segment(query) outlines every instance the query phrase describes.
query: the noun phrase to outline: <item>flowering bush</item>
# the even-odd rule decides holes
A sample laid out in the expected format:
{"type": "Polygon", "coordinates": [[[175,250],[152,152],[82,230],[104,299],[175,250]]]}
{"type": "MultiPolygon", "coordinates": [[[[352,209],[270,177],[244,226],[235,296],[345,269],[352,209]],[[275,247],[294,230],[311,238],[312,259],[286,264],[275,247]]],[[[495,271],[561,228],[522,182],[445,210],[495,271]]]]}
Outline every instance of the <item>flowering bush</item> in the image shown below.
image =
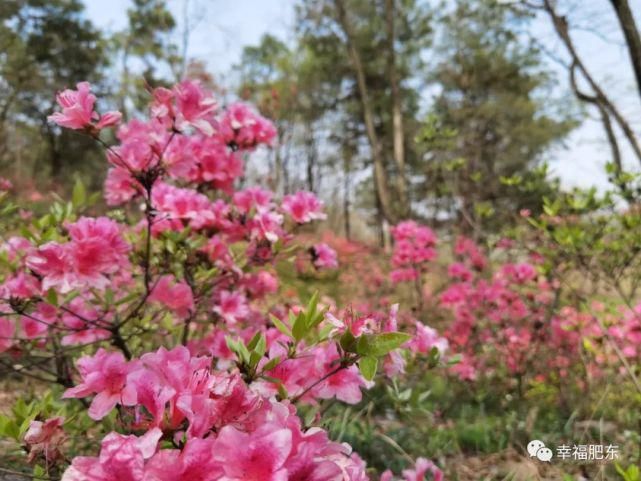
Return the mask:
{"type": "MultiPolygon", "coordinates": [[[[364,317],[320,303],[316,294],[306,304],[294,299],[282,304],[276,302],[279,282],[274,265],[298,248],[316,270],[337,268],[337,255],[326,243],[299,246],[293,228],[324,218],[323,205],[311,192],[288,195],[280,202],[260,187],[235,189],[244,170],[241,155],[274,141],[275,127],[247,106],[238,103],[221,110],[212,94],[193,81],[184,81],[172,89],[154,89],[148,119],[121,124],[119,112],[97,113],[88,82],[57,95],[61,110],[49,118],[58,125],[83,132],[104,146],[109,167],[103,190],[107,204],[119,208],[104,215],[90,216],[88,198],[81,184],[75,187],[72,202],[54,204],[49,214],[34,221],[1,245],[5,269],[0,289],[0,351],[3,363],[30,377],[64,386],[65,407],[54,401],[20,408],[20,419],[3,418],[3,432],[23,442],[38,475],[60,473],[64,481],[97,480],[367,480],[365,464],[348,445],[332,442],[322,429],[302,424],[296,407],[334,398],[350,404],[361,401],[361,389],[370,387],[382,358],[387,375],[402,372],[404,360],[399,350],[411,337],[397,330],[396,307],[390,313],[364,317]],[[66,427],[61,412],[83,419],[85,408],[89,432],[103,439],[68,461],[66,427]],[[116,145],[109,145],[102,130],[116,126],[116,145]]],[[[433,238],[420,228],[406,240],[420,244],[412,255],[429,261],[433,238]]],[[[422,458],[404,479],[441,479],[440,470],[422,458]]],[[[418,352],[431,348],[433,333],[419,330],[419,337],[407,344],[418,352]]],[[[413,261],[407,254],[399,254],[400,264],[413,261]]]]}

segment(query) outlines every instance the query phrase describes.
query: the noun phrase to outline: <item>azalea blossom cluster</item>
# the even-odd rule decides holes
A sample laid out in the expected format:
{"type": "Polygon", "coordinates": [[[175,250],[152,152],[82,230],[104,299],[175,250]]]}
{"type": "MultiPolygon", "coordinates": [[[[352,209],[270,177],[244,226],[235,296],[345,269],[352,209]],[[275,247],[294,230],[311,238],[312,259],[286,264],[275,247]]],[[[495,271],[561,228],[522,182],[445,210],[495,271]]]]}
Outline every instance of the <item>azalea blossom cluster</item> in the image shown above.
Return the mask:
{"type": "MultiPolygon", "coordinates": [[[[552,326],[556,337],[555,345],[567,352],[572,352],[576,355],[582,354],[586,371],[593,378],[602,377],[613,368],[624,374],[625,368],[622,364],[621,358],[630,363],[635,363],[641,353],[639,347],[641,339],[641,304],[632,307],[620,306],[608,310],[604,304],[599,302],[593,302],[585,309],[580,309],[570,306],[565,306],[554,316],[552,326]]],[[[572,365],[572,359],[567,356],[561,356],[554,362],[562,376],[567,376],[572,365]]]]}
{"type": "Polygon", "coordinates": [[[468,238],[461,237],[457,240],[455,248],[455,261],[448,266],[449,282],[438,298],[439,305],[455,317],[445,334],[455,352],[462,354],[462,360],[453,369],[462,379],[474,380],[481,371],[490,376],[498,370],[505,369],[513,375],[522,375],[527,372],[546,373],[550,365],[541,366],[537,365],[541,358],[562,359],[564,354],[574,355],[576,348],[560,349],[563,338],[555,335],[558,329],[553,313],[552,306],[558,286],[540,275],[535,264],[528,262],[489,263],[480,248],[468,238]],[[554,357],[547,355],[555,351],[554,357]],[[492,350],[484,348],[492,345],[492,350]]]}
{"type": "Polygon", "coordinates": [[[436,252],[435,248],[437,240],[436,236],[432,230],[425,226],[422,226],[413,221],[405,221],[398,224],[391,229],[392,236],[394,240],[394,249],[392,257],[392,262],[393,270],[390,275],[393,282],[403,282],[416,281],[420,279],[426,268],[428,263],[436,258],[436,252]]]}
{"type": "Polygon", "coordinates": [[[171,350],[161,349],[127,362],[121,353],[99,350],[95,355],[81,358],[77,363],[83,380],[78,385],[66,391],[65,397],[82,397],[95,394],[88,415],[99,420],[117,405],[121,406],[120,415],[136,431],[147,431],[143,437],[110,434],[103,440],[99,457],[77,457],[64,475],[62,480],[119,479],[143,480],[194,479],[212,480],[227,479],[268,480],[289,479],[365,479],[364,462],[346,446],[331,442],[324,431],[317,429],[304,430],[292,404],[261,395],[247,385],[238,374],[211,370],[215,360],[208,356],[192,356],[186,347],[177,347],[171,350]]]}
{"type": "MultiPolygon", "coordinates": [[[[99,423],[115,412],[119,429],[104,436],[98,456],[76,456],[64,473],[63,480],[283,480],[288,479],[367,480],[364,462],[346,445],[330,441],[323,429],[303,427],[295,411],[300,403],[315,404],[327,398],[355,404],[361,400],[361,389],[370,387],[381,358],[387,376],[403,372],[402,345],[420,352],[436,342],[430,332],[421,331],[416,341],[397,331],[396,308],[375,318],[348,315],[314,297],[305,308],[295,297],[282,304],[275,302],[279,288],[276,263],[298,247],[314,270],[337,268],[338,255],[326,242],[296,247],[295,227],[325,218],[323,203],[311,192],[296,192],[279,200],[261,187],[236,188],[243,173],[243,156],[273,142],[276,131],[272,124],[244,103],[220,107],[213,95],[197,82],[186,80],[171,89],[153,89],[148,120],[133,119],[122,124],[119,112],[98,113],[90,84],[83,82],[57,95],[60,108],[49,120],[63,127],[79,130],[104,145],[109,168],[104,186],[105,201],[121,210],[94,218],[60,207],[2,243],[0,252],[9,267],[0,284],[0,354],[19,362],[34,349],[51,349],[52,364],[32,363],[26,366],[34,377],[65,385],[64,399],[79,398],[88,406],[88,417],[99,423]],[[117,144],[108,146],[100,132],[114,127],[117,144]]],[[[33,462],[44,461],[47,467],[65,465],[63,418],[32,421],[24,442],[33,462]]],[[[425,234],[419,228],[411,241],[426,244],[425,234]]],[[[437,469],[423,470],[439,480],[437,469]]]]}

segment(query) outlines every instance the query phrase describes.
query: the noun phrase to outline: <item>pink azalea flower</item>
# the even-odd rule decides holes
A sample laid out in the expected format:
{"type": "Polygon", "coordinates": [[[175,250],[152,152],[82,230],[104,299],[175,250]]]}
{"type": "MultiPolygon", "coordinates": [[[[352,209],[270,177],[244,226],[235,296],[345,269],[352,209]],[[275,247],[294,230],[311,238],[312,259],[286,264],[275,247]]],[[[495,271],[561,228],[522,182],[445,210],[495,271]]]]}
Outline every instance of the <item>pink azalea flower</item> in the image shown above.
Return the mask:
{"type": "Polygon", "coordinates": [[[19,261],[21,265],[26,257],[36,251],[35,248],[29,240],[19,236],[12,236],[0,246],[0,252],[6,252],[8,261],[12,262],[19,261]]]}
{"type": "Polygon", "coordinates": [[[250,434],[239,431],[233,427],[227,426],[222,429],[215,443],[214,457],[223,468],[225,475],[224,479],[230,481],[285,481],[289,478],[284,464],[292,449],[292,432],[287,429],[280,429],[276,426],[265,425],[261,430],[250,434]]]}
{"type": "Polygon", "coordinates": [[[472,272],[464,264],[459,262],[455,262],[448,266],[448,275],[453,278],[466,282],[471,280],[473,276],[472,272]]]}
{"type": "Polygon", "coordinates": [[[217,481],[221,479],[222,469],[220,465],[214,458],[214,448],[215,440],[210,437],[203,439],[194,438],[187,440],[182,450],[161,450],[150,459],[145,469],[145,481],[193,480],[204,481],[217,481]]]}
{"type": "Polygon", "coordinates": [[[216,101],[212,94],[204,90],[197,81],[184,80],[172,90],[175,96],[177,116],[176,121],[176,127],[181,130],[190,125],[194,127],[204,134],[210,136],[214,133],[214,129],[209,119],[215,111],[217,107],[216,101]]]}
{"type": "Polygon", "coordinates": [[[54,122],[63,127],[77,130],[86,128],[92,126],[99,129],[115,125],[120,121],[121,117],[120,112],[107,112],[100,118],[98,114],[94,111],[96,97],[90,93],[91,85],[87,82],[81,82],[77,84],[77,90],[66,89],[58,94],[56,98],[57,102],[62,109],[62,112],[57,112],[49,116],[48,120],[54,122]],[[94,123],[97,119],[98,123],[94,123]]]}
{"type": "Polygon", "coordinates": [[[37,339],[45,335],[50,327],[57,322],[57,308],[44,302],[39,302],[34,312],[27,316],[20,316],[23,337],[26,339],[37,339]]]}
{"type": "Polygon", "coordinates": [[[214,306],[213,311],[223,318],[228,324],[232,325],[247,318],[250,312],[249,306],[247,305],[247,301],[244,295],[238,292],[223,290],[216,295],[217,299],[214,306]]]}
{"type": "Polygon", "coordinates": [[[112,409],[118,404],[126,406],[132,406],[136,404],[137,398],[135,386],[128,380],[128,376],[136,367],[136,363],[128,363],[120,352],[110,353],[101,348],[92,356],[83,356],[77,362],[77,366],[82,378],[82,382],[76,386],[65,391],[62,398],[81,398],[92,394],[96,394],[89,409],[89,416],[93,419],[100,420],[112,409]]]}
{"type": "Polygon", "coordinates": [[[259,271],[258,273],[246,275],[243,279],[243,285],[250,295],[254,298],[260,298],[266,295],[275,293],[278,289],[278,279],[272,273],[265,271],[259,271]]]}
{"type": "Polygon", "coordinates": [[[13,184],[10,180],[3,177],[0,177],[0,192],[5,192],[9,191],[13,189],[13,184]]]}
{"type": "Polygon", "coordinates": [[[328,245],[324,243],[319,243],[312,246],[311,251],[313,265],[318,269],[326,268],[330,269],[338,267],[338,261],[336,251],[328,245]]]}
{"type": "Polygon", "coordinates": [[[391,271],[390,276],[391,280],[395,283],[406,282],[414,281],[418,276],[418,271],[414,268],[411,267],[407,268],[401,268],[395,269],[391,271]]]}
{"type": "Polygon", "coordinates": [[[441,470],[437,468],[433,462],[425,458],[419,457],[416,461],[414,469],[406,470],[403,471],[403,476],[406,481],[424,481],[428,472],[432,477],[433,481],[443,481],[444,478],[441,470]]]}
{"type": "Polygon", "coordinates": [[[15,276],[10,278],[0,285],[0,298],[6,299],[13,298],[17,298],[26,299],[38,296],[40,295],[40,284],[37,278],[26,274],[24,272],[20,272],[15,276]]]}
{"type": "Polygon", "coordinates": [[[259,187],[251,187],[244,190],[235,192],[233,196],[233,203],[238,211],[244,214],[248,214],[252,209],[259,210],[270,209],[271,205],[272,193],[259,187]]]}
{"type": "Polygon", "coordinates": [[[39,456],[43,455],[48,462],[53,462],[64,457],[61,451],[62,445],[65,440],[65,435],[62,426],[65,419],[61,417],[54,417],[44,421],[32,420],[24,437],[24,443],[28,446],[29,454],[28,458],[31,463],[39,456]]]}
{"type": "Polygon", "coordinates": [[[283,216],[276,212],[261,210],[248,223],[251,238],[260,240],[264,239],[274,244],[279,238],[283,236],[283,230],[281,226],[283,222],[283,216]]]}
{"type": "Polygon", "coordinates": [[[62,293],[66,293],[76,288],[93,287],[103,290],[109,282],[107,275],[116,273],[120,269],[129,265],[127,256],[129,247],[122,237],[119,225],[107,217],[91,218],[82,217],[77,222],[66,225],[72,241],[62,244],[51,242],[43,245],[33,254],[27,258],[27,265],[36,272],[43,276],[42,287],[45,291],[52,287],[58,288],[62,293]]]}
{"type": "Polygon", "coordinates": [[[315,220],[321,220],[326,218],[326,214],[322,213],[323,203],[311,192],[300,191],[295,194],[285,196],[282,203],[282,210],[286,213],[296,222],[300,224],[309,222],[315,220]]]}
{"type": "Polygon", "coordinates": [[[184,282],[176,282],[175,278],[171,275],[166,275],[161,277],[158,281],[149,297],[149,301],[157,301],[176,313],[179,317],[183,318],[188,317],[190,313],[194,311],[194,302],[192,290],[189,285],[184,282]]]}
{"type": "Polygon", "coordinates": [[[188,400],[180,398],[203,394],[209,383],[209,368],[212,360],[204,357],[192,357],[188,349],[183,346],[179,346],[169,351],[164,348],[160,348],[155,352],[145,354],[140,358],[143,368],[132,373],[129,379],[135,387],[138,397],[138,403],[143,406],[152,416],[153,425],[160,425],[166,422],[170,428],[175,428],[181,424],[186,417],[200,409],[188,400]],[[164,413],[168,403],[168,416],[164,413]]]}
{"type": "Polygon", "coordinates": [[[277,133],[275,128],[271,122],[259,115],[253,112],[247,105],[240,103],[236,103],[229,106],[226,110],[218,126],[221,135],[225,142],[234,149],[245,149],[250,150],[261,144],[270,145],[277,133]]]}
{"type": "Polygon", "coordinates": [[[425,354],[429,353],[435,346],[441,355],[445,354],[449,346],[447,339],[439,335],[437,331],[419,321],[415,321],[416,332],[412,339],[408,342],[408,347],[414,352],[425,354]]]}
{"type": "Polygon", "coordinates": [[[160,214],[159,218],[170,223],[175,230],[182,230],[183,224],[187,224],[194,229],[199,229],[216,226],[222,221],[221,217],[224,213],[216,210],[216,205],[209,200],[206,196],[191,189],[187,189],[179,188],[162,182],[158,182],[153,186],[152,197],[153,204],[160,214]]]}
{"type": "Polygon", "coordinates": [[[192,174],[191,180],[201,183],[211,183],[214,187],[230,193],[233,189],[233,182],[243,175],[243,162],[235,153],[230,151],[217,137],[213,137],[204,139],[194,147],[194,155],[197,161],[195,176],[192,174]]]}
{"type": "Polygon", "coordinates": [[[113,167],[108,170],[104,185],[104,196],[107,204],[111,206],[120,205],[129,201],[141,192],[142,188],[132,177],[130,173],[125,169],[121,167],[113,167]]]}
{"type": "Polygon", "coordinates": [[[214,235],[209,240],[207,244],[201,250],[208,256],[209,260],[222,268],[227,268],[231,267],[233,263],[231,253],[228,246],[228,243],[223,240],[220,235],[214,235]]]}
{"type": "MultiPolygon", "coordinates": [[[[351,366],[340,370],[326,379],[313,389],[314,396],[323,399],[330,399],[334,397],[344,402],[351,404],[357,404],[362,398],[361,387],[371,387],[372,383],[364,380],[355,366],[351,366]]],[[[337,366],[338,355],[335,345],[330,344],[322,349],[317,349],[317,357],[322,367],[322,372],[319,378],[335,370],[337,366]]]]}
{"type": "Polygon", "coordinates": [[[130,435],[126,436],[116,433],[110,433],[103,439],[99,457],[78,457],[74,458],[71,465],[63,474],[62,481],[143,481],[145,473],[145,460],[151,458],[155,453],[158,442],[162,435],[162,431],[155,427],[140,437],[130,435]]]}

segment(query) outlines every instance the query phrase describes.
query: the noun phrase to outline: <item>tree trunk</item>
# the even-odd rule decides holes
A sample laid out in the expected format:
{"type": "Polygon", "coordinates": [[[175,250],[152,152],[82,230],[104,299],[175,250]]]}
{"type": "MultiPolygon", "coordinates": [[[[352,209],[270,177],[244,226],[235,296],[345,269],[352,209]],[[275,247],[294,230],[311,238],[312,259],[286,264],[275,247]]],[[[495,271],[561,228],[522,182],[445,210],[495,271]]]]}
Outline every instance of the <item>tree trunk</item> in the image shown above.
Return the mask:
{"type": "Polygon", "coordinates": [[[316,150],[313,126],[311,122],[307,122],[305,126],[305,139],[307,163],[306,164],[306,176],[307,188],[309,192],[315,192],[315,182],[314,173],[316,166],[316,150]]]}
{"type": "Polygon", "coordinates": [[[385,5],[388,55],[387,56],[387,66],[391,92],[392,112],[393,144],[393,155],[397,170],[397,187],[400,207],[399,212],[402,217],[408,216],[410,210],[408,200],[405,172],[404,131],[403,125],[401,93],[400,91],[396,66],[395,45],[395,34],[394,23],[395,9],[394,0],[385,0],[385,5]]]}
{"type": "Polygon", "coordinates": [[[634,17],[629,5],[628,0],[610,0],[613,6],[624,34],[631,62],[635,75],[640,95],[641,97],[641,37],[637,28],[634,17]]]}
{"type": "Polygon", "coordinates": [[[343,216],[345,235],[348,240],[351,240],[351,229],[350,206],[351,176],[351,152],[348,146],[343,146],[342,152],[343,154],[343,216]]]}
{"type": "Polygon", "coordinates": [[[49,154],[50,174],[53,179],[57,179],[60,177],[63,165],[61,156],[57,146],[56,137],[50,125],[44,119],[44,125],[48,147],[49,147],[49,154]]]}
{"type": "Polygon", "coordinates": [[[362,105],[364,121],[369,142],[373,161],[375,186],[380,205],[382,216],[391,223],[395,223],[396,219],[392,206],[392,202],[387,181],[381,145],[375,128],[374,117],[365,78],[365,73],[360,55],[354,43],[354,34],[347,16],[343,0],[334,0],[338,16],[338,20],[346,37],[348,53],[356,77],[359,94],[362,105]]]}

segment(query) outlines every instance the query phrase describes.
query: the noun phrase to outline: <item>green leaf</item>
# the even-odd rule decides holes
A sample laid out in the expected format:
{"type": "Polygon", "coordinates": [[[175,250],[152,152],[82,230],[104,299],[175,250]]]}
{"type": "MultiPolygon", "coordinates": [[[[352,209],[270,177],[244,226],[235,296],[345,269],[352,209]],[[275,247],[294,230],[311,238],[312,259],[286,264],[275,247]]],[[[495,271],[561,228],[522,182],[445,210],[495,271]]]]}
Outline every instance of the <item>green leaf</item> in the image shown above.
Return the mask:
{"type": "Polygon", "coordinates": [[[262,335],[263,334],[259,331],[254,335],[247,345],[247,348],[250,350],[254,350],[258,342],[262,335]]]}
{"type": "Polygon", "coordinates": [[[282,333],[289,337],[292,337],[292,333],[291,329],[287,326],[278,318],[272,314],[268,314],[271,321],[278,330],[282,333]]]}
{"type": "Polygon", "coordinates": [[[317,304],[318,306],[319,294],[317,290],[312,296],[309,302],[308,303],[306,311],[307,315],[308,321],[311,321],[312,317],[316,314],[317,304]]]}
{"type": "Polygon", "coordinates": [[[254,351],[262,357],[266,352],[266,347],[267,349],[265,336],[261,333],[258,341],[254,349],[254,351]]]}
{"type": "Polygon", "coordinates": [[[250,367],[255,368],[258,364],[263,356],[258,353],[258,352],[255,351],[250,353],[249,362],[250,367]]]}
{"type": "Polygon", "coordinates": [[[370,355],[379,357],[387,354],[395,349],[397,349],[411,338],[409,334],[398,332],[388,332],[373,336],[373,337],[370,341],[370,355]]]}
{"type": "Polygon", "coordinates": [[[356,350],[357,353],[363,356],[367,356],[371,353],[371,348],[369,336],[365,335],[363,335],[358,338],[356,350]]]}
{"type": "Polygon", "coordinates": [[[356,339],[350,331],[346,330],[341,337],[339,341],[341,347],[347,352],[355,352],[357,348],[357,343],[356,339]]]}
{"type": "Polygon", "coordinates": [[[280,357],[276,357],[270,360],[263,366],[262,371],[264,372],[269,371],[273,369],[278,365],[280,361],[280,357]]]}
{"type": "Polygon", "coordinates": [[[307,321],[306,316],[302,311],[296,318],[293,325],[292,330],[292,334],[295,340],[299,341],[304,338],[308,330],[307,327],[307,321]]]}
{"type": "Polygon", "coordinates": [[[72,203],[75,208],[82,206],[86,203],[87,196],[86,189],[80,177],[76,177],[76,178],[72,193],[72,203]]]}
{"type": "Polygon", "coordinates": [[[51,288],[47,291],[46,298],[46,302],[54,306],[58,306],[58,297],[56,291],[52,288],[51,288]]]}
{"type": "Polygon", "coordinates": [[[281,381],[279,384],[278,382],[277,388],[279,396],[282,399],[287,399],[289,396],[287,391],[281,381]]]}
{"type": "Polygon", "coordinates": [[[378,358],[369,356],[363,358],[359,360],[358,364],[361,373],[366,380],[372,380],[376,373],[378,365],[378,358]]]}

